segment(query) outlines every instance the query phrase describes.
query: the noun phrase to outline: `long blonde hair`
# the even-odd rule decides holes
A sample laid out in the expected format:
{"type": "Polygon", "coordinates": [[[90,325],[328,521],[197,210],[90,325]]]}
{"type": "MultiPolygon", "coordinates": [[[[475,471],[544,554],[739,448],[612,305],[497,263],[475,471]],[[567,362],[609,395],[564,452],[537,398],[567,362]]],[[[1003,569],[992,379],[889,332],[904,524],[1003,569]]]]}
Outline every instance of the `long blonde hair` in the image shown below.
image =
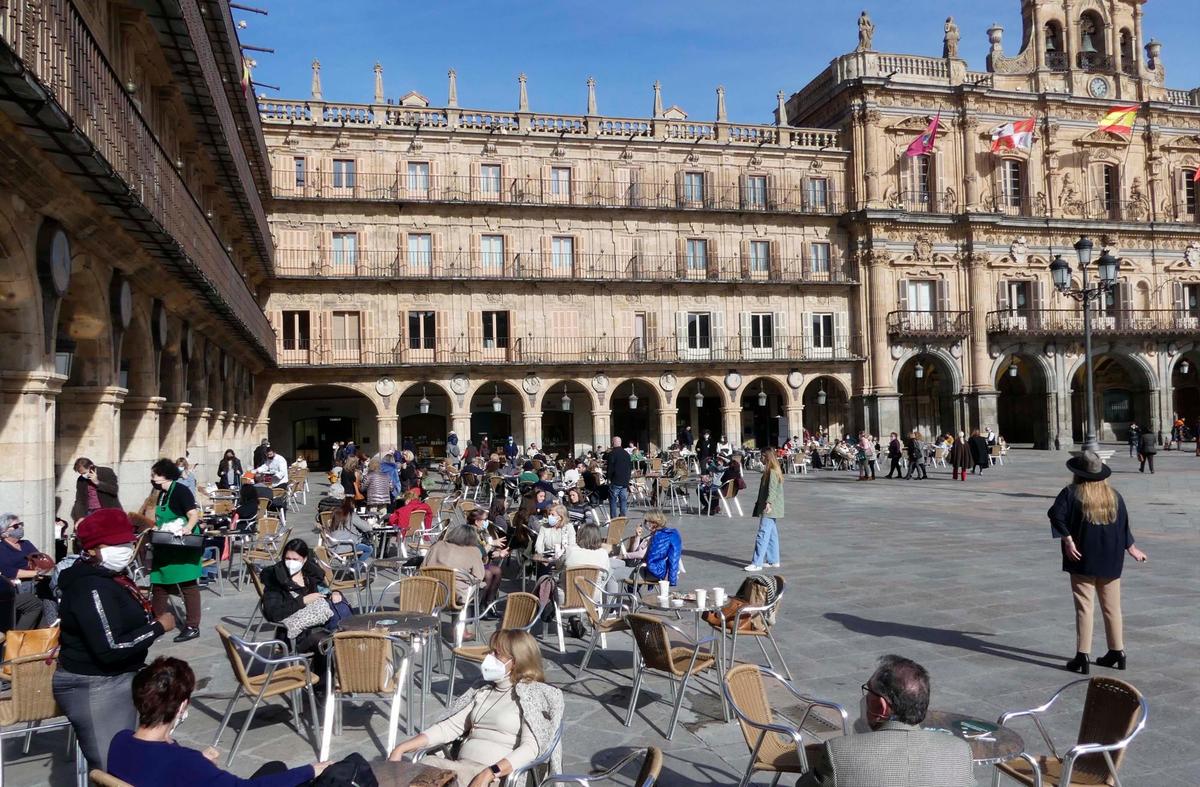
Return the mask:
{"type": "Polygon", "coordinates": [[[762,453],[764,464],[764,474],[773,474],[777,479],[782,479],[782,469],[775,451],[771,450],[767,450],[762,453]]]}
{"type": "Polygon", "coordinates": [[[1111,524],[1117,519],[1118,509],[1117,495],[1110,485],[1107,479],[1099,480],[1085,480],[1076,478],[1074,483],[1076,497],[1080,504],[1084,521],[1092,524],[1103,525],[1111,524]]]}

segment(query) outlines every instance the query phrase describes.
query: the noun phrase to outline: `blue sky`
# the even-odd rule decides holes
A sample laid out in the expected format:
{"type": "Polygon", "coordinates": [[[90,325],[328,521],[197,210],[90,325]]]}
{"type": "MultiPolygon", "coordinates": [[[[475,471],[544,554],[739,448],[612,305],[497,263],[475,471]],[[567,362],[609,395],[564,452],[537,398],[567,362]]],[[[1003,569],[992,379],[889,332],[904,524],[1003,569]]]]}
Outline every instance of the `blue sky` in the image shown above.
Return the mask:
{"type": "MultiPolygon", "coordinates": [[[[940,56],[944,17],[953,12],[961,31],[960,52],[972,70],[984,70],[988,27],[994,21],[1005,27],[1004,50],[1009,57],[1018,51],[1021,37],[1020,0],[823,0],[759,0],[733,3],[714,0],[605,0],[586,4],[577,0],[424,0],[250,0],[245,4],[267,7],[269,17],[234,10],[234,18],[247,20],[242,43],[276,48],[276,54],[256,53],[255,80],[281,86],[281,92],[259,89],[262,96],[308,98],[312,58],[321,59],[324,99],[357,102],[372,100],[374,61],[383,63],[386,95],[392,99],[416,89],[440,107],[446,100],[448,68],[457,69],[460,107],[515,110],[518,96],[517,74],[526,72],[532,111],[582,114],[586,107],[586,78],[595,76],[600,114],[645,117],[651,113],[653,80],[662,81],[664,105],[678,104],[697,120],[715,117],[715,86],[724,84],[730,120],[770,123],[777,91],[795,92],[823,69],[833,57],[855,48],[858,12],[867,8],[876,25],[875,48],[881,51],[940,56]]],[[[1145,5],[1145,32],[1162,41],[1169,87],[1185,89],[1200,86],[1200,48],[1195,45],[1198,0],[1152,0],[1145,5]]]]}

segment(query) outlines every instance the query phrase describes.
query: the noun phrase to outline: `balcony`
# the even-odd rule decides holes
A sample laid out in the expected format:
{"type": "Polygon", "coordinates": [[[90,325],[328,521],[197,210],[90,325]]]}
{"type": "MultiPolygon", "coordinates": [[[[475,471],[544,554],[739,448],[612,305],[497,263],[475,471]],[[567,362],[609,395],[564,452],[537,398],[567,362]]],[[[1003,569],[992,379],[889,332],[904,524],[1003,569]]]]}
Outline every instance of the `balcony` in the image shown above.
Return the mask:
{"type": "Polygon", "coordinates": [[[292,171],[275,171],[273,193],[277,199],[340,200],[364,202],[443,203],[545,207],[557,206],[582,208],[649,209],[826,215],[837,215],[845,211],[843,195],[827,189],[817,190],[807,187],[743,188],[737,185],[705,188],[701,193],[691,194],[675,182],[586,181],[582,180],[560,181],[527,177],[490,178],[461,175],[438,175],[411,177],[403,173],[356,172],[352,175],[318,171],[308,172],[299,178],[292,171]]]}
{"type": "Polygon", "coordinates": [[[886,320],[888,335],[895,339],[913,339],[930,341],[962,339],[969,335],[970,313],[965,311],[913,311],[895,311],[888,313],[886,320]]]}
{"type": "Polygon", "coordinates": [[[1115,61],[1112,56],[1101,52],[1092,51],[1090,52],[1077,52],[1077,67],[1086,72],[1111,72],[1115,70],[1115,61]]]}
{"type": "Polygon", "coordinates": [[[836,335],[814,343],[810,337],[775,335],[757,339],[750,337],[701,337],[693,343],[676,337],[639,338],[633,337],[515,337],[499,347],[484,347],[478,338],[456,337],[403,337],[374,339],[278,342],[278,364],[283,367],[410,366],[451,365],[455,366],[562,365],[594,365],[607,367],[633,364],[742,363],[750,362],[855,361],[862,359],[853,351],[851,335],[836,335]]]}
{"type": "Polygon", "coordinates": [[[912,213],[950,214],[956,212],[958,205],[957,199],[952,191],[907,191],[900,193],[899,197],[890,207],[912,213]]]}
{"type": "MultiPolygon", "coordinates": [[[[1200,316],[1169,309],[1124,309],[1092,314],[1092,330],[1095,335],[1144,337],[1178,337],[1193,338],[1200,330],[1200,316]]],[[[1081,309],[1060,309],[1021,312],[1007,311],[988,312],[987,329],[989,335],[1002,335],[1035,337],[1083,335],[1083,317],[1081,309]]]]}
{"type": "Polygon", "coordinates": [[[337,252],[317,249],[280,249],[277,253],[277,277],[298,279],[335,278],[370,280],[424,280],[435,279],[480,280],[635,282],[684,282],[839,285],[857,284],[857,267],[852,261],[813,259],[805,256],[759,261],[746,256],[721,257],[711,256],[697,260],[677,255],[516,253],[490,263],[485,256],[466,252],[443,253],[363,250],[337,252]]]}

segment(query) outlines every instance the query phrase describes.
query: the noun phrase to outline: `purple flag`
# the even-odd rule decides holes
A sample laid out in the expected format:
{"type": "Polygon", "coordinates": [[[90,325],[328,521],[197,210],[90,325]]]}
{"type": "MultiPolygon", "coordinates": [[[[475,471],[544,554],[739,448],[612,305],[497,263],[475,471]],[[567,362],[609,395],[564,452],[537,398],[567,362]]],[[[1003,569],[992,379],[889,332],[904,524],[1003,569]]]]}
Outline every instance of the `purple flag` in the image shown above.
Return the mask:
{"type": "Polygon", "coordinates": [[[910,157],[914,157],[927,154],[933,149],[936,139],[939,127],[940,117],[940,109],[925,131],[911,143],[906,150],[906,156],[910,157]]]}

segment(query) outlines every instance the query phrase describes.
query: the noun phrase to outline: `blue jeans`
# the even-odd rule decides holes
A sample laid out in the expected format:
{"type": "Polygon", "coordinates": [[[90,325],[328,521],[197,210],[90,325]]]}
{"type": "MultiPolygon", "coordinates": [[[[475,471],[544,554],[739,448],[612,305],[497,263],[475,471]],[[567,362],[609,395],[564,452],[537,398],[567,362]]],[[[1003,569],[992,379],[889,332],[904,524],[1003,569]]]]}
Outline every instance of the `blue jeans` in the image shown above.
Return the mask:
{"type": "Polygon", "coordinates": [[[628,488],[624,486],[609,485],[609,499],[610,517],[626,516],[628,503],[628,488]]]}
{"type": "Polygon", "coordinates": [[[779,549],[779,540],[776,520],[772,517],[762,516],[760,522],[756,537],[754,554],[751,563],[760,567],[766,563],[776,564],[780,562],[779,549]]]}

